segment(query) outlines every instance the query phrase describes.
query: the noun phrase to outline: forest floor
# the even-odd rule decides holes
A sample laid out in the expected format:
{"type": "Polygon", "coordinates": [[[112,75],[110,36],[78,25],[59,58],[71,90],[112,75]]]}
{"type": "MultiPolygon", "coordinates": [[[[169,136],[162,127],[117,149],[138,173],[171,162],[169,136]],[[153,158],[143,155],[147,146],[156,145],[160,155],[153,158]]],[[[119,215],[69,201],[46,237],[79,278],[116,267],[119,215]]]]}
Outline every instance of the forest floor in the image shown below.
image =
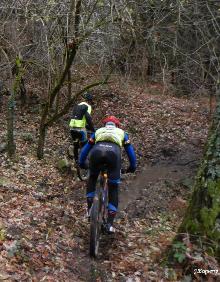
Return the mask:
{"type": "MultiPolygon", "coordinates": [[[[114,237],[104,237],[101,243],[99,259],[95,260],[89,259],[89,226],[86,218],[85,183],[79,181],[75,175],[74,168],[62,173],[57,167],[59,160],[64,158],[70,142],[68,138],[68,115],[48,130],[44,160],[37,160],[36,155],[37,132],[39,121],[39,105],[33,104],[22,110],[18,106],[16,114],[16,137],[17,153],[15,162],[9,161],[5,152],[0,152],[0,197],[1,201],[0,228],[0,281],[125,281],[129,282],[148,281],[179,281],[184,277],[185,281],[192,281],[193,273],[184,273],[179,269],[168,268],[163,266],[164,253],[172,241],[183,217],[196,172],[202,156],[209,125],[209,116],[208,99],[199,97],[189,98],[179,98],[163,93],[161,85],[155,84],[144,87],[129,85],[126,90],[118,85],[95,91],[97,95],[93,115],[96,126],[100,125],[100,118],[107,114],[114,114],[122,120],[123,128],[129,133],[138,158],[138,169],[135,175],[125,175],[120,190],[120,209],[115,226],[117,231],[114,237]]],[[[5,110],[0,115],[3,127],[0,133],[0,146],[5,142],[6,128],[5,110]]]]}

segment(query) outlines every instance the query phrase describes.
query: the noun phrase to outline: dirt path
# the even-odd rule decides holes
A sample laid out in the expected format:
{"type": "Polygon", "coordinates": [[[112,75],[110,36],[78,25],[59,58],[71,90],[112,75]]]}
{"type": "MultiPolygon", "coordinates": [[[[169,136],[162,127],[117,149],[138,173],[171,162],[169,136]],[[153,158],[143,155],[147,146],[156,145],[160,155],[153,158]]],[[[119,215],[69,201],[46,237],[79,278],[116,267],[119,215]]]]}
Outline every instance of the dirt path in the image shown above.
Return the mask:
{"type": "MultiPolygon", "coordinates": [[[[188,186],[192,185],[199,162],[202,155],[201,149],[192,147],[188,147],[177,153],[172,156],[160,159],[155,161],[155,164],[148,165],[144,167],[140,173],[138,173],[135,179],[129,181],[125,184],[122,184],[121,190],[120,205],[120,209],[123,210],[127,208],[129,209],[129,205],[134,201],[141,196],[143,198],[150,200],[146,208],[151,206],[153,202],[158,206],[163,205],[163,201],[167,201],[167,197],[171,197],[173,185],[184,185],[188,186]],[[167,188],[158,192],[155,187],[159,183],[166,183],[167,188]]],[[[184,194],[180,191],[175,191],[177,195],[181,196],[184,194]]]]}
{"type": "MultiPolygon", "coordinates": [[[[84,250],[82,262],[88,265],[87,272],[83,272],[85,281],[99,281],[98,278],[102,281],[160,281],[156,279],[155,259],[155,251],[158,256],[164,248],[158,247],[160,244],[161,237],[176,233],[175,230],[178,225],[176,219],[182,216],[182,210],[187,206],[185,201],[190,193],[193,180],[201,155],[201,150],[194,148],[191,152],[189,149],[186,155],[184,151],[170,157],[159,161],[155,164],[146,166],[137,176],[133,177],[130,176],[125,178],[121,186],[120,199],[120,210],[116,222],[117,234],[113,237],[104,236],[101,241],[99,258],[96,260],[91,260],[85,255],[88,251],[89,246],[88,243],[89,237],[84,235],[82,239],[84,250]],[[139,266],[134,264],[131,268],[131,262],[134,262],[134,258],[139,262],[139,266]],[[126,263],[120,265],[123,254],[126,259],[126,263]],[[154,258],[149,262],[148,258],[150,257],[154,258]],[[140,242],[144,245],[140,249],[140,242]],[[124,271],[120,275],[120,270],[124,271]],[[152,266],[154,271],[150,270],[152,266]]],[[[88,232],[88,226],[85,222],[84,233],[88,232]]]]}
{"type": "MultiPolygon", "coordinates": [[[[64,129],[68,122],[68,117],[59,122],[49,129],[45,149],[45,160],[37,160],[35,156],[37,140],[36,132],[40,114],[34,114],[31,107],[22,113],[17,108],[16,133],[17,156],[15,162],[10,162],[4,152],[0,153],[0,198],[1,202],[0,235],[0,280],[11,282],[18,281],[32,282],[47,281],[69,282],[82,281],[125,281],[129,282],[156,281],[164,276],[163,270],[157,260],[175,235],[179,223],[186,205],[185,201],[190,192],[190,186],[199,161],[207,132],[207,103],[199,99],[191,101],[181,98],[176,98],[169,96],[148,94],[149,87],[144,90],[137,87],[125,91],[114,85],[110,97],[106,91],[99,93],[94,118],[98,122],[106,114],[114,114],[120,117],[124,127],[129,133],[137,154],[138,168],[137,176],[126,176],[120,188],[120,210],[115,224],[117,231],[114,239],[104,238],[100,251],[100,257],[95,262],[88,257],[89,227],[85,216],[86,207],[85,194],[85,185],[80,182],[69,173],[60,173],[57,167],[57,162],[64,157],[68,132],[64,129]]],[[[3,129],[0,133],[1,142],[5,140],[7,126],[4,111],[0,116],[2,121],[3,129]]]]}
{"type": "Polygon", "coordinates": [[[161,191],[162,194],[158,199],[158,195],[155,195],[154,187],[156,183],[163,182],[167,182],[165,183],[171,182],[180,181],[188,177],[192,176],[191,172],[188,168],[168,163],[160,163],[162,164],[157,164],[153,166],[147,166],[144,168],[142,173],[138,174],[136,178],[129,184],[125,191],[121,191],[120,209],[123,210],[127,208],[129,209],[129,205],[138,198],[143,195],[144,191],[148,190],[148,195],[147,199],[152,201],[159,205],[161,203],[161,199],[163,194],[168,193],[167,188],[165,191],[161,191]]]}

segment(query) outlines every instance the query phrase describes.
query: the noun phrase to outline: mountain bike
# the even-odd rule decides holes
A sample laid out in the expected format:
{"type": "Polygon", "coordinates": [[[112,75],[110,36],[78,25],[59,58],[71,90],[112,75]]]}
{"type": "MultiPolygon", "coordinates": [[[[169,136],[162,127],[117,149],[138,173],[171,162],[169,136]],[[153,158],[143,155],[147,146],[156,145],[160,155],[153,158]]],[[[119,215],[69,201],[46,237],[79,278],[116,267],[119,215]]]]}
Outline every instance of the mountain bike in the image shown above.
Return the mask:
{"type": "Polygon", "coordinates": [[[77,173],[78,178],[82,181],[86,181],[88,178],[89,173],[88,171],[88,167],[84,168],[80,168],[79,164],[77,163],[79,162],[75,162],[75,166],[77,173]]]}
{"type": "Polygon", "coordinates": [[[102,171],[98,179],[97,183],[98,183],[96,188],[95,195],[93,200],[93,204],[91,209],[90,218],[90,256],[96,258],[98,254],[100,238],[101,237],[101,233],[105,233],[105,225],[107,222],[108,208],[107,210],[108,202],[108,190],[107,175],[106,171],[102,171]]]}
{"type": "MultiPolygon", "coordinates": [[[[75,132],[76,135],[74,141],[72,140],[71,139],[72,145],[73,146],[69,146],[68,151],[68,156],[72,159],[73,159],[75,163],[74,163],[76,170],[78,178],[82,181],[83,181],[87,180],[88,176],[88,168],[83,169],[82,167],[81,169],[78,163],[78,158],[81,148],[82,150],[82,145],[80,141],[81,140],[81,136],[79,133],[75,132]]],[[[87,138],[88,140],[92,132],[91,131],[87,131],[87,138]]]]}
{"type": "MultiPolygon", "coordinates": [[[[101,235],[102,234],[108,234],[105,227],[107,223],[108,213],[108,177],[106,168],[104,167],[99,176],[98,179],[95,192],[95,196],[94,196],[90,214],[90,256],[95,258],[98,256],[99,246],[101,235]]],[[[127,174],[127,170],[123,168],[121,170],[121,176],[127,174]]]]}

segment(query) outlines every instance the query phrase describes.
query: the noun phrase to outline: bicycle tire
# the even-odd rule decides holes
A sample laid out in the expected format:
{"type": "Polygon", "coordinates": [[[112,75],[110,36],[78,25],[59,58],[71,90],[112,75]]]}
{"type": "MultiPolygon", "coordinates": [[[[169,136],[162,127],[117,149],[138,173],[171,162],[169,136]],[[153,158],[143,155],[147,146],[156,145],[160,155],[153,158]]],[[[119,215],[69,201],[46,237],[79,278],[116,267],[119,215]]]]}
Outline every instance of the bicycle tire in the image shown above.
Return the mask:
{"type": "Polygon", "coordinates": [[[89,168],[88,170],[89,162],[87,157],[86,164],[87,169],[86,167],[86,169],[82,168],[81,169],[77,163],[76,165],[77,175],[80,180],[82,181],[86,181],[88,179],[89,175],[89,168]]]}
{"type": "Polygon", "coordinates": [[[101,228],[101,200],[102,202],[101,196],[101,192],[100,188],[97,188],[96,190],[96,194],[93,200],[93,204],[91,209],[90,222],[90,256],[96,258],[98,255],[99,244],[101,228]]]}
{"type": "Polygon", "coordinates": [[[77,156],[74,150],[74,142],[72,146],[71,144],[67,149],[67,153],[68,159],[69,157],[72,161],[73,160],[75,168],[76,168],[76,173],[78,178],[82,181],[86,181],[88,178],[89,174],[88,169],[84,169],[80,168],[76,160],[78,159],[78,153],[77,156]]]}

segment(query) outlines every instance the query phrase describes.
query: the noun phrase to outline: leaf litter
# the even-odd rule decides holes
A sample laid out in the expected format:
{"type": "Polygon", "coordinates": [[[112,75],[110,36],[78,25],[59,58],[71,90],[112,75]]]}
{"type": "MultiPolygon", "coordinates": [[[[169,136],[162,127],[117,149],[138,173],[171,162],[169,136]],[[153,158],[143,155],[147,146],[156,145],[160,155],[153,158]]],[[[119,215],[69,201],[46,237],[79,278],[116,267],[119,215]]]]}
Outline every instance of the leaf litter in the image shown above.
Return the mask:
{"type": "MultiPolygon", "coordinates": [[[[125,92],[118,82],[108,88],[97,90],[93,117],[97,126],[101,125],[100,118],[109,114],[118,116],[122,122],[122,128],[128,132],[136,151],[138,162],[138,170],[136,176],[126,176],[120,189],[121,207],[115,224],[117,231],[114,238],[103,238],[100,249],[100,257],[95,261],[91,260],[88,255],[89,229],[85,215],[86,211],[85,196],[85,183],[78,181],[74,170],[64,173],[59,172],[56,165],[59,158],[65,157],[69,145],[68,136],[68,114],[49,129],[45,147],[45,159],[37,160],[35,156],[37,134],[38,116],[27,109],[21,114],[17,108],[16,129],[17,158],[15,162],[8,161],[6,154],[0,154],[1,169],[0,178],[1,212],[0,223],[0,269],[2,280],[9,281],[161,281],[172,281],[167,278],[165,269],[160,265],[163,253],[172,241],[183,215],[179,210],[184,209],[191,190],[184,185],[184,180],[193,178],[201,158],[209,124],[208,102],[206,98],[195,97],[190,99],[174,97],[170,95],[151,95],[157,86],[148,85],[146,89],[130,84],[125,92]]],[[[6,132],[6,121],[4,112],[0,114],[4,129],[0,134],[1,140],[4,140],[6,132]]],[[[127,162],[123,156],[125,167],[127,162]]]]}

